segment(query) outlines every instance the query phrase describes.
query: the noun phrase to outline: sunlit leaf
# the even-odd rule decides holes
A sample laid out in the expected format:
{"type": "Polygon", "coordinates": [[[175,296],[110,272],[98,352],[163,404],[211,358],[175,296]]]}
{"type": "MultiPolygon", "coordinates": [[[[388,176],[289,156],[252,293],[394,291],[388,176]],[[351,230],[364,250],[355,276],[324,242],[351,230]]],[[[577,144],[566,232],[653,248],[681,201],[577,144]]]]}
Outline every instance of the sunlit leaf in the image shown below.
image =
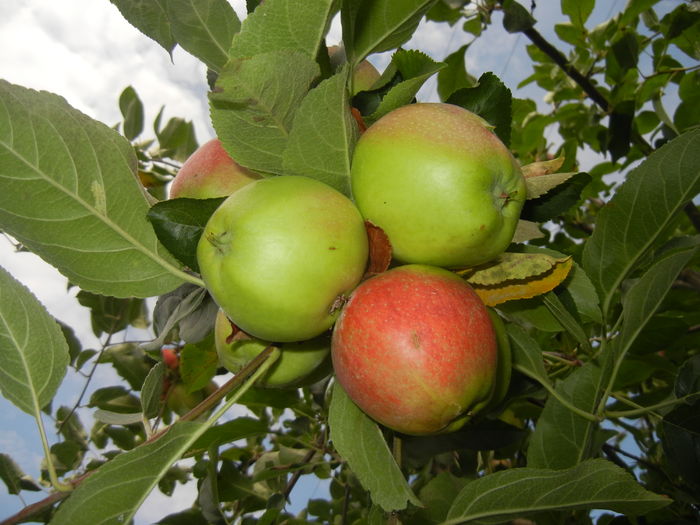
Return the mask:
{"type": "Polygon", "coordinates": [[[296,112],[319,71],[317,64],[309,57],[295,51],[278,51],[256,55],[249,59],[233,59],[224,67],[210,96],[212,123],[224,147],[239,164],[262,173],[283,174],[283,153],[286,147],[296,112]],[[276,75],[269,75],[270,71],[275,71],[276,75]]]}
{"type": "Polygon", "coordinates": [[[159,44],[170,54],[177,43],[172,34],[170,23],[166,10],[166,6],[162,0],[150,2],[144,2],[140,0],[110,0],[119,10],[124,18],[131,24],[144,34],[152,39],[159,44]]]}
{"type": "Polygon", "coordinates": [[[68,346],[59,326],[33,294],[0,266],[0,356],[2,363],[0,367],[0,390],[3,396],[20,409],[33,416],[40,417],[41,409],[52,400],[65,375],[69,361],[68,346]]]}
{"type": "Polygon", "coordinates": [[[408,503],[421,506],[420,502],[408,485],[393,457],[378,426],[359,409],[349,398],[337,382],[334,386],[329,411],[330,438],[336,450],[348,463],[364,488],[369,491],[373,502],[387,511],[405,509],[408,503]]]}
{"type": "Polygon", "coordinates": [[[136,176],[136,157],[130,144],[113,130],[73,109],[59,96],[15,86],[3,81],[0,85],[0,176],[3,180],[3,190],[0,194],[0,227],[60,271],[73,283],[88,291],[119,297],[145,297],[158,295],[174,288],[188,278],[175,261],[159,243],[145,216],[149,206],[146,195],[136,176]]]}
{"type": "Polygon", "coordinates": [[[308,93],[302,102],[296,114],[283,158],[283,166],[285,174],[301,175],[317,179],[348,195],[350,191],[349,187],[350,165],[353,149],[359,135],[357,124],[350,111],[349,97],[346,86],[349,69],[345,68],[341,72],[322,82],[308,93]]]}
{"type": "MultiPolygon", "coordinates": [[[[296,51],[310,59],[315,57],[322,43],[332,16],[337,7],[335,0],[316,0],[312,2],[290,2],[286,0],[265,0],[243,22],[240,32],[234,37],[229,56],[235,58],[250,57],[258,54],[282,50],[296,51]]],[[[272,70],[280,78],[286,78],[278,71],[272,70]]]]}

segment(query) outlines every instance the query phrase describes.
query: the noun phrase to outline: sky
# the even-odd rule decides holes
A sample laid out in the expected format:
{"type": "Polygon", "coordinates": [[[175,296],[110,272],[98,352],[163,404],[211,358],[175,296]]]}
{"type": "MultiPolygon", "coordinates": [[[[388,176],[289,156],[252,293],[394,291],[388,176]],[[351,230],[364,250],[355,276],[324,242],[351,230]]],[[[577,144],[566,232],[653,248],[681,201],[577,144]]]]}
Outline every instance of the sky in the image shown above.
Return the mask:
{"type": "MultiPolygon", "coordinates": [[[[164,118],[182,117],[193,121],[199,144],[214,136],[208,117],[206,71],[201,63],[178,47],[171,58],[164,49],[131,26],[108,0],[0,0],[0,77],[13,83],[62,95],[75,108],[111,126],[121,120],[117,102],[120,93],[128,86],[133,86],[145,105],[147,126],[152,123],[161,106],[165,107],[164,118]]],[[[75,290],[66,293],[66,279],[31,253],[16,253],[9,238],[0,236],[0,264],[34,292],[52,315],[75,328],[84,348],[98,348],[99,342],[90,331],[89,312],[75,301],[75,290]]],[[[468,51],[466,59],[469,72],[476,77],[487,71],[495,72],[513,91],[515,96],[532,98],[544,108],[544,94],[533,86],[516,91],[517,83],[531,74],[531,66],[525,50],[526,38],[502,32],[498,21],[468,51]]],[[[37,477],[42,454],[34,420],[0,397],[0,451],[11,455],[27,473],[37,477]]],[[[439,61],[471,39],[458,24],[452,29],[445,24],[423,23],[405,49],[421,49],[439,61]]],[[[191,487],[179,488],[175,498],[166,498],[156,490],[137,515],[137,524],[151,523],[167,513],[190,506],[195,493],[191,487]]],[[[553,25],[564,20],[557,0],[539,0],[535,14],[540,32],[557,45],[553,25]]],[[[623,0],[599,1],[589,26],[605,19],[625,5],[623,0]]],[[[0,490],[0,520],[17,511],[23,506],[19,498],[6,494],[4,484],[0,490]]],[[[61,386],[56,403],[72,405],[82,385],[80,380],[74,379],[61,386]]],[[[420,101],[436,100],[435,83],[430,81],[418,95],[420,101]]],[[[328,45],[340,42],[341,30],[336,19],[327,38],[328,45]]],[[[302,499],[313,496],[318,487],[312,482],[299,489],[302,499]]],[[[381,70],[388,64],[390,53],[369,58],[381,70]]],[[[241,19],[245,17],[245,0],[233,0],[232,5],[241,19]]],[[[96,385],[110,384],[114,378],[107,373],[94,379],[96,385]]],[[[47,422],[50,438],[55,442],[51,420],[47,422]]],[[[36,494],[24,492],[28,502],[36,500],[36,494]]],[[[89,420],[89,411],[82,411],[80,416],[89,420]]]]}

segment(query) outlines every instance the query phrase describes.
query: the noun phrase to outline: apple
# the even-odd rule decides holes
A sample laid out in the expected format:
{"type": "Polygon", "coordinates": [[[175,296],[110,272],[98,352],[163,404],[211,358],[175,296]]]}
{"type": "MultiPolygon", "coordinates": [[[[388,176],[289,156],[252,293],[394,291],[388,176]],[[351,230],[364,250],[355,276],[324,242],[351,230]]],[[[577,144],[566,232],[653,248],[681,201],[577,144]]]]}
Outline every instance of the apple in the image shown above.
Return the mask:
{"type": "Polygon", "coordinates": [[[173,180],[168,194],[171,199],[184,197],[199,199],[222,197],[227,197],[245,185],[262,177],[258,174],[241,166],[229,156],[223,147],[219,139],[215,138],[201,145],[184,163],[173,180]]]}
{"type": "Polygon", "coordinates": [[[429,435],[458,429],[489,402],[494,392],[498,360],[497,338],[487,308],[469,285],[454,273],[441,268],[425,265],[403,265],[369,278],[357,287],[344,307],[333,329],[331,355],[337,381],[359,408],[376,421],[399,432],[414,435],[429,435]]]}
{"type": "Polygon", "coordinates": [[[216,383],[210,382],[204,389],[188,392],[183,383],[176,383],[170,386],[167,393],[166,403],[168,408],[173,412],[180,416],[184,415],[191,410],[217,389],[216,383]]]}
{"type": "Polygon", "coordinates": [[[506,249],[512,240],[526,196],[525,181],[518,163],[484,120],[459,106],[442,103],[419,103],[401,107],[383,116],[360,137],[353,154],[351,173],[352,197],[365,218],[384,230],[391,242],[395,259],[403,263],[429,264],[449,268],[459,268],[475,266],[492,260],[506,249]]]}
{"type": "MultiPolygon", "coordinates": [[[[354,68],[352,78],[352,91],[351,95],[355,95],[361,91],[369,90],[380,77],[379,71],[367,60],[363,60],[354,68]]],[[[346,62],[346,55],[344,47],[338,45],[328,46],[328,51],[331,64],[334,68],[337,68],[346,62]]]]}
{"type": "Polygon", "coordinates": [[[363,277],[368,257],[368,239],[363,219],[351,200],[325,183],[304,176],[276,176],[255,181],[228,197],[211,216],[198,243],[197,256],[201,274],[207,288],[216,302],[234,324],[249,335],[266,341],[289,342],[311,339],[330,329],[338,314],[342,298],[351,292],[363,277]]]}
{"type": "MultiPolygon", "coordinates": [[[[258,386],[268,388],[292,388],[305,385],[309,380],[313,382],[316,377],[315,372],[322,368],[326,370],[326,374],[331,371],[325,365],[330,354],[330,339],[326,334],[307,341],[279,344],[280,352],[280,357],[257,382],[258,386]]],[[[220,364],[230,372],[237,373],[271,343],[255,338],[234,339],[230,340],[232,333],[232,326],[222,309],[218,311],[215,324],[215,343],[220,364]]]]}

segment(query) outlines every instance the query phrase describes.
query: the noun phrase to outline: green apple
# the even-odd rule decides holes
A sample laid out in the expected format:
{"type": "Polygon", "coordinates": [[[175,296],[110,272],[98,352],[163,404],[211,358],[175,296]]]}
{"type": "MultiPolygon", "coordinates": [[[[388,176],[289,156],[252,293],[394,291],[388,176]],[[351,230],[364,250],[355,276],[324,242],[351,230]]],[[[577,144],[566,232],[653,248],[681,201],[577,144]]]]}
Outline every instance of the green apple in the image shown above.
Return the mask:
{"type": "Polygon", "coordinates": [[[420,103],[401,107],[387,114],[370,127],[360,138],[354,151],[351,172],[352,197],[365,218],[384,230],[392,245],[394,257],[400,262],[427,264],[450,268],[471,267],[490,261],[504,251],[512,240],[526,196],[525,180],[515,159],[483,119],[459,106],[441,103],[420,103]]]}
{"type": "Polygon", "coordinates": [[[215,138],[200,146],[184,163],[171,183],[169,194],[169,198],[180,198],[184,197],[199,199],[222,197],[227,197],[245,185],[262,177],[256,173],[243,167],[233,160],[225,150],[219,140],[215,138]]]}
{"type": "MultiPolygon", "coordinates": [[[[257,385],[268,388],[291,388],[306,385],[308,380],[313,381],[316,376],[315,372],[321,368],[327,369],[323,365],[327,363],[330,353],[330,337],[326,334],[307,341],[284,343],[279,345],[280,356],[267,372],[258,380],[257,385]]],[[[272,343],[255,338],[234,340],[228,340],[232,333],[232,326],[222,309],[218,311],[215,326],[215,342],[220,364],[231,372],[236,373],[272,343]]]]}
{"type": "Polygon", "coordinates": [[[256,181],[240,189],[225,200],[209,219],[198,244],[197,257],[203,280],[213,298],[235,325],[248,334],[266,341],[281,342],[301,341],[316,337],[330,328],[338,315],[338,306],[359,282],[364,273],[368,257],[368,239],[363,219],[350,199],[322,182],[304,176],[277,176],[256,181]]]}

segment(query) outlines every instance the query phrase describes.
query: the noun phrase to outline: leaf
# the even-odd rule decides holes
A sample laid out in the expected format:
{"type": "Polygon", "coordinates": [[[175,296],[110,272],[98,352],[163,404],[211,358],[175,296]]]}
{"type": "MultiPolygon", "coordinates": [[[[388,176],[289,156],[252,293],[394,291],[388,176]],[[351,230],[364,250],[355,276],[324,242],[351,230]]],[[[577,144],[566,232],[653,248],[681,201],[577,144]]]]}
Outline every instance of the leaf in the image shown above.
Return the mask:
{"type": "Polygon", "coordinates": [[[668,461],[671,467],[683,477],[685,481],[700,490],[700,412],[697,404],[691,406],[683,405],[677,407],[665,416],[661,424],[661,442],[668,461]]]}
{"type": "Polygon", "coordinates": [[[700,393],[700,354],[696,354],[696,355],[687,359],[679,369],[674,388],[674,392],[677,398],[680,398],[694,395],[700,393]]]}
{"type": "Polygon", "coordinates": [[[573,264],[572,257],[557,258],[541,253],[513,253],[505,252],[498,257],[495,262],[475,270],[469,270],[456,272],[461,275],[471,284],[475,291],[486,305],[493,306],[510,300],[530,298],[547,292],[553,289],[565,280],[573,264]]]}
{"type": "Polygon", "coordinates": [[[196,249],[203,230],[209,218],[226,198],[201,199],[179,198],[159,202],[153,205],[148,211],[147,215],[160,242],[180,261],[194,271],[198,272],[199,268],[196,256],[196,249]]]}
{"type": "Polygon", "coordinates": [[[211,336],[196,344],[190,343],[185,345],[180,353],[180,366],[179,371],[183,382],[187,391],[192,392],[205,388],[214,376],[219,365],[218,355],[214,343],[213,333],[211,330],[213,322],[210,329],[211,336]]]}
{"type": "Polygon", "coordinates": [[[334,383],[329,413],[330,438],[336,450],[346,461],[365,489],[369,491],[373,502],[387,511],[405,509],[409,502],[418,506],[423,506],[408,485],[393,457],[378,426],[370,419],[352,402],[339,384],[334,383]]]}
{"type": "Polygon", "coordinates": [[[268,434],[269,427],[266,422],[248,417],[240,417],[230,421],[210,428],[199,438],[192,444],[191,449],[188,455],[193,455],[197,451],[205,451],[215,446],[219,446],[239,440],[268,434]]]}
{"type": "Polygon", "coordinates": [[[97,408],[93,415],[96,420],[109,425],[121,425],[126,426],[128,425],[142,422],[143,414],[140,412],[126,413],[114,412],[97,408]]]}
{"type": "Polygon", "coordinates": [[[170,23],[166,11],[166,6],[163,4],[168,0],[158,0],[151,2],[145,2],[141,0],[110,0],[110,2],[116,6],[127,21],[148,37],[152,39],[160,45],[171,55],[176,43],[171,31],[170,23]]]}
{"type": "Polygon", "coordinates": [[[573,172],[571,173],[559,173],[547,174],[529,178],[526,179],[527,199],[534,199],[541,196],[565,182],[578,173],[573,172]]]}
{"type": "Polygon", "coordinates": [[[522,243],[536,239],[543,238],[545,235],[541,229],[539,224],[528,220],[520,219],[516,225],[516,229],[513,236],[512,243],[522,243]]]}
{"type": "Polygon", "coordinates": [[[10,456],[0,452],[0,477],[7,487],[8,493],[15,495],[19,494],[21,490],[40,491],[41,487],[34,482],[29,476],[25,474],[10,456]]]}
{"type": "MultiPolygon", "coordinates": [[[[567,211],[580,201],[582,190],[592,181],[592,177],[585,172],[576,173],[558,174],[541,177],[546,180],[549,176],[552,178],[555,186],[539,197],[528,200],[525,203],[521,215],[521,219],[525,219],[537,222],[544,222],[558,217],[567,211]],[[559,175],[571,176],[566,181],[562,182],[558,180],[559,175]]],[[[529,178],[528,181],[528,191],[530,191],[529,178]]]]}
{"type": "Polygon", "coordinates": [[[346,195],[350,194],[349,176],[352,152],[359,134],[357,124],[350,111],[349,95],[347,89],[348,69],[344,68],[341,72],[322,82],[305,96],[296,114],[283,157],[283,166],[285,174],[301,175],[319,180],[333,187],[346,195]]]}
{"type": "Polygon", "coordinates": [[[165,0],[167,5],[167,13],[171,26],[172,34],[179,45],[191,54],[201,60],[213,71],[218,72],[228,60],[233,37],[239,31],[241,24],[230,3],[225,0],[165,0]]]}
{"type": "Polygon", "coordinates": [[[161,361],[151,368],[147,376],[141,389],[141,408],[143,416],[150,419],[155,417],[159,414],[161,405],[161,397],[163,393],[163,383],[166,367],[165,363],[161,361]]]}
{"type": "Polygon", "coordinates": [[[444,101],[448,99],[451,94],[460,89],[473,87],[477,82],[475,78],[467,73],[465,65],[465,54],[470,44],[465,44],[456,51],[447,56],[443,61],[447,66],[439,71],[437,77],[437,89],[440,99],[444,101]]]}
{"type": "Polygon", "coordinates": [[[512,33],[522,32],[531,29],[534,25],[536,21],[528,11],[520,4],[514,0],[504,0],[502,3],[504,15],[503,21],[503,25],[507,32],[512,33]]]}
{"type": "Polygon", "coordinates": [[[124,134],[129,140],[133,140],[143,131],[144,123],[144,110],[143,105],[133,87],[129,86],[120,94],[119,103],[120,110],[124,119],[123,128],[124,134]]]}
{"type": "Polygon", "coordinates": [[[615,294],[622,282],[650,249],[662,240],[671,222],[684,205],[700,192],[700,128],[687,132],[653,152],[641,165],[631,172],[611,200],[598,214],[595,231],[586,243],[583,253],[583,267],[596,286],[600,295],[603,314],[607,318],[615,294]]]}
{"type": "Polygon", "coordinates": [[[164,435],[156,440],[119,455],[101,467],[75,489],[69,497],[58,509],[52,520],[53,525],[70,525],[83,522],[84,516],[90,516],[90,523],[95,525],[128,523],[159,480],[201,434],[205,427],[197,423],[189,422],[178,422],[164,435]],[[110,498],[105,498],[106,491],[110,494],[110,498]]]}
{"type": "MultiPolygon", "coordinates": [[[[337,8],[335,0],[316,0],[312,2],[290,2],[286,0],[267,0],[262,3],[244,20],[240,32],[235,35],[230,51],[230,57],[235,58],[251,57],[258,54],[281,50],[296,51],[310,59],[315,59],[326,33],[332,17],[337,8]]],[[[286,78],[279,71],[272,69],[279,78],[286,78]]]]}
{"type": "MultiPolygon", "coordinates": [[[[599,426],[595,423],[575,413],[554,397],[550,397],[547,401],[531,437],[527,453],[528,466],[559,469],[570,468],[597,453],[593,450],[595,434],[599,426]]],[[[589,362],[572,373],[556,386],[556,392],[578,409],[588,413],[595,413],[602,393],[602,376],[600,368],[589,362]]]]}
{"type": "Polygon", "coordinates": [[[445,102],[458,105],[480,116],[494,127],[494,131],[505,145],[510,145],[512,114],[512,97],[511,92],[495,74],[487,72],[480,77],[476,86],[460,89],[452,94],[445,102]]]}
{"type": "Polygon", "coordinates": [[[568,331],[581,346],[586,354],[593,354],[590,342],[586,333],[578,322],[559,299],[556,294],[552,292],[543,295],[543,301],[546,306],[559,323],[568,331]]]}
{"type": "Polygon", "coordinates": [[[554,510],[605,509],[628,515],[640,515],[666,506],[672,502],[669,498],[647,491],[625,470],[605,460],[593,459],[566,470],[516,468],[493,473],[468,483],[455,500],[443,525],[468,522],[485,523],[501,523],[530,513],[554,510]]]}
{"type": "MultiPolygon", "coordinates": [[[[697,243],[689,247],[670,253],[656,261],[630,288],[628,292],[623,295],[622,303],[623,309],[623,325],[620,335],[615,341],[615,351],[619,359],[625,355],[641,332],[658,308],[677,276],[698,250],[697,243]]],[[[696,242],[700,242],[700,238],[695,238],[696,242]]]]}
{"type": "Polygon", "coordinates": [[[506,326],[506,331],[511,341],[512,361],[512,367],[543,385],[550,383],[544,366],[542,354],[540,349],[536,342],[526,333],[524,329],[517,325],[509,322],[506,326]]]}
{"type": "Polygon", "coordinates": [[[398,50],[392,57],[391,65],[395,66],[402,80],[391,87],[371,115],[366,118],[370,123],[375,121],[391,111],[414,101],[416,95],[427,79],[442,69],[446,65],[434,61],[428,56],[420,51],[410,50],[398,50]]]}
{"type": "Polygon", "coordinates": [[[582,316],[598,324],[602,324],[602,318],[600,310],[600,302],[595,288],[583,269],[578,264],[574,263],[572,270],[564,283],[565,287],[562,291],[562,295],[567,296],[576,307],[576,311],[582,316]]]}
{"type": "Polygon", "coordinates": [[[86,290],[116,297],[149,297],[171,290],[184,280],[191,280],[158,242],[145,217],[148,207],[146,195],[136,176],[136,157],[130,144],[113,130],[73,109],[61,97],[45,92],[37,92],[1,81],[0,86],[0,176],[3,180],[3,190],[0,194],[0,228],[59,270],[73,283],[86,290]]]}
{"type": "Polygon", "coordinates": [[[42,409],[52,400],[65,375],[69,360],[68,346],[59,326],[33,294],[23,285],[12,277],[4,268],[0,267],[0,355],[2,362],[0,369],[0,386],[3,396],[25,412],[38,418],[42,409]]]}
{"type": "Polygon", "coordinates": [[[563,15],[567,15],[573,24],[578,27],[583,28],[586,21],[592,12],[595,5],[595,0],[562,0],[561,5],[563,15]]]}
{"type": "Polygon", "coordinates": [[[170,292],[159,297],[154,308],[154,327],[158,336],[152,341],[140,345],[145,350],[159,350],[165,344],[171,340],[173,330],[190,316],[195,316],[197,320],[201,319],[200,308],[210,297],[204,288],[197,287],[188,283],[170,292]]]}
{"type": "Polygon", "coordinates": [[[258,172],[272,174],[283,174],[283,156],[296,112],[319,71],[318,65],[310,58],[298,52],[288,51],[280,51],[257,55],[248,59],[233,59],[224,67],[210,96],[212,123],[224,147],[239,164],[258,172]],[[274,71],[276,75],[269,75],[270,71],[274,71]]]}
{"type": "Polygon", "coordinates": [[[436,0],[394,0],[387,2],[380,0],[343,0],[341,11],[341,20],[343,32],[343,41],[345,45],[348,60],[353,67],[359,63],[370,54],[379,53],[397,48],[410,39],[423,16],[436,2],[436,0]]]}

